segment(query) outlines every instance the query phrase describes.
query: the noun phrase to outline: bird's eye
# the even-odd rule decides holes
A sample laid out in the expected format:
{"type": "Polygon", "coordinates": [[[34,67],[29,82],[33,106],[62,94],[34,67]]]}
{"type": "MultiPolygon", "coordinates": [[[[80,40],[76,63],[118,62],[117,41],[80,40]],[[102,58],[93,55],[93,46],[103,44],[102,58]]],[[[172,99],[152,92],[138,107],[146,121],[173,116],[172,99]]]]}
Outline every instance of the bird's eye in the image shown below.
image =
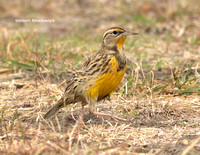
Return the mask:
{"type": "Polygon", "coordinates": [[[118,32],[117,31],[113,31],[113,33],[115,36],[118,32]]]}

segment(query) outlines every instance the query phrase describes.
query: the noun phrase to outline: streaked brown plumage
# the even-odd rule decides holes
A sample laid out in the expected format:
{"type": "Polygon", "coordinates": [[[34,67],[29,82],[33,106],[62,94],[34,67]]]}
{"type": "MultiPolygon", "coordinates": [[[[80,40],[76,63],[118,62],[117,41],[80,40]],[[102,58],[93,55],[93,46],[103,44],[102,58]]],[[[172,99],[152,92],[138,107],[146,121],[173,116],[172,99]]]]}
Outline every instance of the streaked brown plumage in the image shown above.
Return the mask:
{"type": "Polygon", "coordinates": [[[86,61],[82,69],[76,72],[74,72],[72,78],[68,84],[62,98],[58,102],[43,118],[48,118],[55,114],[59,109],[67,105],[72,103],[81,102],[83,106],[89,103],[89,110],[91,114],[97,115],[108,116],[120,120],[124,120],[117,117],[114,117],[110,115],[94,112],[94,106],[95,102],[99,101],[110,95],[117,87],[121,81],[123,77],[126,70],[126,66],[127,66],[125,54],[123,52],[123,44],[125,40],[127,35],[133,35],[138,34],[132,31],[118,27],[112,27],[104,33],[102,45],[100,51],[86,61]]]}

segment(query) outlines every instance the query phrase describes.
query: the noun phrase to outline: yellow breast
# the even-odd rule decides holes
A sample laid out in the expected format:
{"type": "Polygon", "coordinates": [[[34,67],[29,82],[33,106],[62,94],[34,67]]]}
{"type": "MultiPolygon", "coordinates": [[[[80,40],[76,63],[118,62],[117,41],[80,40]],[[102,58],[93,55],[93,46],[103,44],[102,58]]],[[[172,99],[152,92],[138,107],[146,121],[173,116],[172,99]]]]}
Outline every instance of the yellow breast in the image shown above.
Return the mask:
{"type": "Polygon", "coordinates": [[[119,66],[118,62],[114,56],[113,56],[110,61],[108,66],[107,65],[106,69],[108,68],[108,72],[107,72],[99,77],[97,79],[94,85],[90,88],[89,89],[87,93],[87,97],[91,99],[98,98],[96,99],[100,99],[116,90],[117,87],[121,81],[123,77],[126,70],[126,64],[125,66],[122,70],[118,71],[117,70],[119,66]]]}

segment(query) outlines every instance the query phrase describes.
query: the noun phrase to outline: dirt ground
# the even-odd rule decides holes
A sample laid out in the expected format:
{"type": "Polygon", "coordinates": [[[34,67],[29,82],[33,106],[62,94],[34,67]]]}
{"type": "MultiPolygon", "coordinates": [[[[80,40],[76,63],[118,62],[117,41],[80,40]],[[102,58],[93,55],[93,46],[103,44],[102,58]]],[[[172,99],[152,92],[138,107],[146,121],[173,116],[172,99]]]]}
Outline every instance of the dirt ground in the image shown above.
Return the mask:
{"type": "Polygon", "coordinates": [[[199,78],[200,72],[199,66],[200,54],[200,2],[196,0],[187,1],[163,0],[123,0],[117,1],[99,0],[95,2],[90,0],[48,1],[35,2],[23,0],[6,1],[2,0],[0,4],[0,154],[168,154],[196,155],[200,153],[200,82],[199,78]],[[96,103],[95,111],[107,113],[127,119],[127,122],[115,121],[109,118],[96,117],[89,114],[87,105],[85,109],[84,124],[80,129],[77,122],[80,116],[81,108],[80,102],[62,109],[54,116],[47,120],[43,119],[44,114],[61,98],[66,85],[66,75],[68,70],[75,70],[81,67],[87,58],[99,50],[103,34],[108,27],[121,26],[140,32],[137,37],[128,37],[124,47],[128,62],[128,68],[125,76],[119,87],[109,99],[96,103]],[[16,22],[16,19],[54,19],[56,22],[16,22]]]}

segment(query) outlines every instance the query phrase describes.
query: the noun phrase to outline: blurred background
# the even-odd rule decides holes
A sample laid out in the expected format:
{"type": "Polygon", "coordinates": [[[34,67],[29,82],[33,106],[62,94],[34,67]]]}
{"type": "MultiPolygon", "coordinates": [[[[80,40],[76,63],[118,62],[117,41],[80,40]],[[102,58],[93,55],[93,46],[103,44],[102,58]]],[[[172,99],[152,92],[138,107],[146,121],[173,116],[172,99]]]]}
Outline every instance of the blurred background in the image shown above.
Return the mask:
{"type": "Polygon", "coordinates": [[[192,23],[192,19],[198,18],[200,2],[197,0],[142,0],[139,1],[135,0],[99,0],[95,1],[89,0],[64,0],[50,1],[46,0],[42,1],[38,1],[16,0],[10,1],[0,0],[0,6],[1,32],[3,27],[9,30],[17,30],[21,32],[28,32],[34,29],[38,29],[36,31],[53,34],[58,33],[66,35],[70,33],[74,33],[78,30],[85,30],[82,33],[88,34],[88,31],[97,32],[103,29],[113,26],[119,25],[131,28],[136,28],[142,30],[150,31],[150,27],[157,27],[162,25],[165,28],[170,28],[172,25],[177,26],[172,23],[176,22],[180,26],[185,26],[190,23],[190,25],[196,23],[192,23]],[[14,19],[55,19],[55,23],[16,23],[14,19]]]}

